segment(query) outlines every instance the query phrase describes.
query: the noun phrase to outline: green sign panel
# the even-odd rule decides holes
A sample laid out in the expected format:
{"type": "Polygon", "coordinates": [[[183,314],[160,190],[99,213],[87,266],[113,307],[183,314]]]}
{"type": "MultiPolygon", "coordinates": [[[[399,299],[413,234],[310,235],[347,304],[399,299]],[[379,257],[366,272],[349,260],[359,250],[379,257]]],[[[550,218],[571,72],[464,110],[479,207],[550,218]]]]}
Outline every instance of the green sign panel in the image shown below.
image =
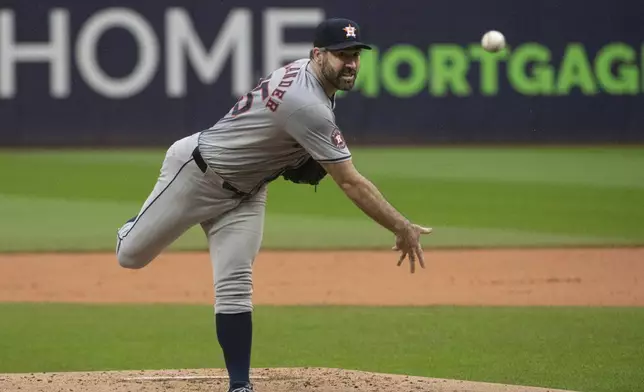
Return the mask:
{"type": "Polygon", "coordinates": [[[568,43],[560,53],[555,53],[542,43],[527,42],[497,53],[488,53],[475,43],[466,46],[444,43],[432,44],[427,49],[403,43],[381,50],[364,51],[361,60],[361,69],[355,91],[366,97],[377,97],[384,94],[400,98],[408,98],[426,95],[435,97],[456,96],[496,96],[501,90],[508,89],[525,96],[566,96],[576,92],[590,97],[598,94],[613,95],[639,95],[644,89],[643,74],[644,47],[636,47],[620,42],[610,43],[591,53],[582,43],[568,43]]]}

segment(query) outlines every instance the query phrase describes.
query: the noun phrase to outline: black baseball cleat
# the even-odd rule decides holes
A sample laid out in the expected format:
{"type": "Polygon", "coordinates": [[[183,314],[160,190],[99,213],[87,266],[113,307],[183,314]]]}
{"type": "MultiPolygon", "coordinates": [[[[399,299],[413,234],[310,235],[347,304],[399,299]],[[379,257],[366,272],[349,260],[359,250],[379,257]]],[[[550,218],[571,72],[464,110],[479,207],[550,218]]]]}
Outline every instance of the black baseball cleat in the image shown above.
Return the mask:
{"type": "Polygon", "coordinates": [[[247,384],[243,386],[232,387],[227,391],[229,392],[254,392],[254,390],[251,384],[247,384]]]}

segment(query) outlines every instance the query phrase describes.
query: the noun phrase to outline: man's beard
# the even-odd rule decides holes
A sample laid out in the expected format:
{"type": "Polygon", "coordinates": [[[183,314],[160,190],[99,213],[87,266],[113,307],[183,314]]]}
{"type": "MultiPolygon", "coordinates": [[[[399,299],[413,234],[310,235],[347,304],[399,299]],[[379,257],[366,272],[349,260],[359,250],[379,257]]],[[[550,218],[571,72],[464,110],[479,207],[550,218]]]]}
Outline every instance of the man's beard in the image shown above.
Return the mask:
{"type": "Polygon", "coordinates": [[[354,86],[357,75],[356,71],[349,69],[344,69],[337,73],[326,62],[322,68],[322,73],[326,80],[338,90],[347,91],[351,90],[354,86]],[[350,79],[345,79],[344,76],[354,76],[350,79]]]}

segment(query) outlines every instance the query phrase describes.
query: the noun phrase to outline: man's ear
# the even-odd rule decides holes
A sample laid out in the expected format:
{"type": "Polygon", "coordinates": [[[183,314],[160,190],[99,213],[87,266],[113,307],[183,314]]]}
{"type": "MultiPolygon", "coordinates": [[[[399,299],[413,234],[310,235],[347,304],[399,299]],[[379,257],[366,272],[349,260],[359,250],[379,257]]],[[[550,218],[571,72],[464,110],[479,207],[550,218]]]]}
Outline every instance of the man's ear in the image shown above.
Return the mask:
{"type": "Polygon", "coordinates": [[[318,48],[313,48],[311,54],[312,59],[313,59],[318,66],[321,66],[322,64],[322,50],[321,50],[318,48]]]}

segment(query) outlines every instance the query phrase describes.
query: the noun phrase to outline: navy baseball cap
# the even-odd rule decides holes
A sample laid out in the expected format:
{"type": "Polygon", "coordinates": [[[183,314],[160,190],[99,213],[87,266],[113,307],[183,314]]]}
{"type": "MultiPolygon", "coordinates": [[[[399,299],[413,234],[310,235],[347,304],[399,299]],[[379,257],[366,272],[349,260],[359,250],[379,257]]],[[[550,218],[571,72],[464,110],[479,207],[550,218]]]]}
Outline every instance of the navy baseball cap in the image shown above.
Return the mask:
{"type": "Polygon", "coordinates": [[[316,29],[313,43],[314,47],[323,48],[329,50],[341,50],[351,48],[358,48],[371,50],[370,46],[360,41],[361,37],[361,33],[359,25],[354,21],[344,18],[330,18],[319,24],[316,29]]]}

